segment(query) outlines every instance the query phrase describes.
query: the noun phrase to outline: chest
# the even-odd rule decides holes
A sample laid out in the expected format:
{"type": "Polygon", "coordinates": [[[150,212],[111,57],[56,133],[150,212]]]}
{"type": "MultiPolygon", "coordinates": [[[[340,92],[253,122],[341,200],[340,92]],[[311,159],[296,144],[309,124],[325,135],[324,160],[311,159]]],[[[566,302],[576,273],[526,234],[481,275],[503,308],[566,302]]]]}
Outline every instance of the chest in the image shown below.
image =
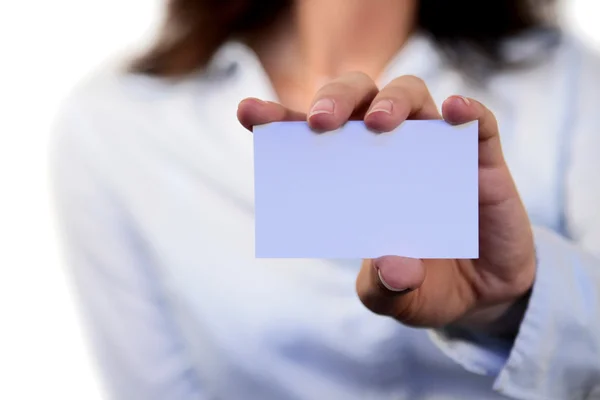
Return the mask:
{"type": "MultiPolygon", "coordinates": [[[[373,315],[362,306],[355,294],[354,283],[361,260],[254,259],[253,156],[251,134],[240,127],[234,117],[238,99],[232,97],[223,102],[207,101],[200,103],[187,99],[169,107],[173,115],[155,117],[154,132],[162,132],[142,145],[129,147],[132,167],[121,174],[122,192],[126,193],[139,230],[152,249],[169,308],[199,370],[219,385],[226,384],[220,377],[269,388],[262,380],[267,375],[283,381],[300,372],[306,375],[306,383],[325,373],[331,382],[350,377],[363,383],[363,387],[382,387],[400,383],[424,371],[457,368],[439,355],[422,331],[409,330],[389,319],[373,315]],[[415,362],[408,364],[404,360],[412,354],[415,362]]],[[[533,222],[556,229],[560,224],[561,194],[563,114],[546,112],[550,107],[546,93],[500,82],[494,94],[464,88],[453,80],[431,81],[432,94],[438,103],[451,94],[459,93],[474,97],[492,109],[499,122],[505,155],[533,222]]],[[[252,94],[239,92],[239,98],[252,94]]]]}
{"type": "MultiPolygon", "coordinates": [[[[129,157],[136,162],[123,178],[123,190],[128,192],[141,230],[153,244],[160,262],[169,266],[168,272],[176,287],[202,284],[203,290],[193,294],[195,303],[208,306],[206,312],[214,309],[212,301],[226,292],[242,305],[259,327],[274,315],[281,315],[282,321],[302,321],[304,310],[312,309],[305,317],[314,320],[314,314],[329,312],[319,304],[326,299],[337,308],[355,309],[357,305],[353,283],[361,260],[267,260],[254,258],[253,150],[251,133],[243,129],[234,118],[237,101],[251,93],[234,93],[226,98],[202,99],[183,97],[167,107],[169,115],[157,114],[155,132],[163,132],[142,145],[129,157]],[[270,304],[262,314],[265,301],[270,304]],[[313,298],[315,307],[307,306],[313,298]],[[188,121],[180,124],[173,125],[174,121],[188,121]],[[284,310],[300,310],[292,313],[284,310]]],[[[461,84],[460,80],[442,76],[427,82],[437,103],[441,103],[447,96],[458,93],[476,98],[489,107],[498,119],[505,156],[533,223],[557,229],[561,224],[563,155],[566,151],[564,115],[553,99],[560,96],[562,82],[554,82],[545,92],[540,90],[540,77],[538,73],[531,79],[497,79],[490,90],[477,90],[461,84]]]]}

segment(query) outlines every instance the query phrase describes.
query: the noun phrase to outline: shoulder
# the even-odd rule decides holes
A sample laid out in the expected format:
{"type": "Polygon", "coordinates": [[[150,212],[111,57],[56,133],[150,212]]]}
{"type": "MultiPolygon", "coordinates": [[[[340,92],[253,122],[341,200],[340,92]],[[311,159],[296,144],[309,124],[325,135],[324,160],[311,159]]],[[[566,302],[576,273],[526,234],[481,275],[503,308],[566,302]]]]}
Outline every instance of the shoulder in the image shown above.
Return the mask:
{"type": "MultiPolygon", "coordinates": [[[[600,52],[571,33],[563,33],[556,42],[550,44],[551,49],[543,54],[538,60],[534,60],[530,66],[517,71],[510,70],[498,77],[500,82],[512,81],[526,92],[538,90],[550,95],[560,96],[565,101],[573,101],[579,98],[583,98],[595,93],[600,96],[600,91],[595,90],[600,83],[600,52]]],[[[527,51],[527,45],[520,48],[527,51]]]]}
{"type": "Polygon", "coordinates": [[[228,78],[230,74],[231,65],[243,55],[242,50],[233,42],[219,50],[207,68],[179,79],[170,79],[129,72],[128,67],[131,59],[125,56],[119,56],[99,66],[74,86],[64,100],[60,115],[69,114],[75,110],[86,118],[95,115],[101,115],[105,117],[112,115],[118,116],[124,114],[134,117],[137,112],[144,112],[147,118],[151,111],[163,109],[165,104],[170,104],[177,101],[183,101],[192,95],[204,98],[210,95],[211,91],[218,90],[219,84],[228,78]]]}
{"type": "Polygon", "coordinates": [[[529,77],[532,82],[527,82],[527,75],[520,78],[519,83],[524,89],[521,96],[526,99],[539,99],[539,104],[524,104],[536,114],[535,127],[544,127],[546,141],[556,139],[559,152],[567,152],[560,163],[560,167],[571,167],[576,162],[585,164],[585,168],[591,165],[596,165],[596,153],[600,148],[600,114],[597,109],[600,102],[600,55],[598,50],[578,37],[566,34],[547,63],[542,63],[529,77]]]}
{"type": "Polygon", "coordinates": [[[121,62],[113,62],[101,66],[87,75],[72,88],[65,97],[58,112],[58,121],[76,119],[81,121],[93,118],[119,118],[122,122],[124,116],[134,116],[136,111],[143,111],[162,101],[165,101],[176,92],[176,85],[170,82],[156,78],[129,73],[121,62]]]}
{"type": "Polygon", "coordinates": [[[600,49],[592,47],[590,44],[585,42],[577,37],[567,36],[564,45],[566,55],[574,57],[573,61],[583,78],[595,79],[596,81],[600,80],[600,49]]]}
{"type": "Polygon", "coordinates": [[[512,107],[517,107],[518,117],[513,111],[512,115],[541,128],[540,116],[548,125],[543,129],[550,129],[558,135],[573,135],[582,128],[589,130],[592,121],[598,121],[600,114],[595,109],[600,100],[600,54],[591,46],[572,34],[564,32],[548,51],[538,53],[542,55],[525,67],[506,70],[495,75],[489,82],[490,93],[500,97],[512,107]]]}
{"type": "MultiPolygon", "coordinates": [[[[578,37],[566,34],[558,47],[550,65],[555,75],[568,75],[571,79],[574,89],[581,91],[587,91],[587,89],[596,88],[598,83],[600,83],[600,54],[598,50],[582,40],[578,37]]],[[[596,89],[594,92],[600,93],[596,89]]]]}
{"type": "MultiPolygon", "coordinates": [[[[67,146],[71,149],[75,148],[80,152],[92,151],[97,155],[113,146],[124,146],[136,136],[145,136],[155,130],[170,112],[177,107],[173,103],[185,101],[186,94],[190,92],[191,79],[175,82],[143,75],[133,74],[127,71],[125,63],[120,61],[105,64],[90,73],[75,85],[64,98],[55,115],[52,140],[56,150],[61,151],[67,146]]],[[[136,141],[143,138],[137,137],[136,141]]]]}
{"type": "Polygon", "coordinates": [[[600,140],[600,133],[596,128],[600,122],[600,114],[597,110],[597,106],[600,102],[600,55],[599,51],[575,36],[566,36],[554,57],[554,62],[550,64],[552,79],[558,82],[563,82],[562,90],[555,92],[560,98],[557,105],[568,111],[564,124],[571,127],[567,131],[572,135],[593,136],[595,141],[600,140]]]}
{"type": "Polygon", "coordinates": [[[580,40],[572,39],[569,45],[573,72],[573,90],[579,102],[578,106],[585,111],[593,112],[598,118],[600,115],[594,110],[600,102],[600,52],[596,49],[585,43],[580,40]]]}
{"type": "Polygon", "coordinates": [[[149,146],[154,131],[167,131],[159,125],[165,121],[164,115],[168,113],[167,103],[178,97],[184,83],[176,84],[150,77],[128,73],[122,62],[112,62],[101,66],[77,83],[64,98],[55,115],[50,140],[50,157],[52,173],[55,178],[80,176],[79,181],[95,178],[113,182],[115,174],[119,174],[119,168],[130,164],[136,157],[136,153],[149,146]]]}

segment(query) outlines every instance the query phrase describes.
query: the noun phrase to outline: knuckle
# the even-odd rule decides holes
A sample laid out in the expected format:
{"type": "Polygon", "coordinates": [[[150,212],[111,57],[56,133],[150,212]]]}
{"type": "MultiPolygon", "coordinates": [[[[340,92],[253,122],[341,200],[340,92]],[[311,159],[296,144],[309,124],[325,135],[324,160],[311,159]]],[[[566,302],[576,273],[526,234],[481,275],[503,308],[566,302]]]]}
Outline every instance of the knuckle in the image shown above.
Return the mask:
{"type": "Polygon", "coordinates": [[[478,101],[474,101],[479,108],[479,118],[480,123],[484,125],[484,129],[494,131],[498,131],[498,122],[496,117],[494,113],[487,107],[482,103],[478,101]]]}
{"type": "Polygon", "coordinates": [[[427,325],[427,320],[423,316],[420,309],[417,293],[408,293],[404,295],[398,295],[391,292],[386,288],[377,284],[374,284],[368,287],[363,287],[357,286],[357,294],[362,304],[374,314],[391,317],[405,325],[413,327],[421,327],[427,325]]]}
{"type": "Polygon", "coordinates": [[[392,300],[382,295],[383,292],[377,287],[373,285],[365,285],[357,284],[356,289],[359,299],[366,308],[375,314],[389,316],[392,312],[390,305],[392,300]]]}
{"type": "Polygon", "coordinates": [[[397,78],[392,82],[382,91],[396,99],[409,99],[418,103],[423,103],[430,95],[425,82],[419,77],[412,75],[407,75],[397,78]]]}
{"type": "Polygon", "coordinates": [[[407,296],[397,303],[391,316],[405,325],[413,327],[422,327],[428,324],[421,311],[421,307],[419,305],[418,294],[417,292],[409,296],[407,296]]]}
{"type": "Polygon", "coordinates": [[[353,72],[348,72],[342,75],[338,78],[332,81],[331,84],[338,85],[348,91],[354,94],[361,94],[366,91],[376,90],[377,88],[375,83],[372,78],[363,72],[357,71],[351,71],[353,72]]]}
{"type": "Polygon", "coordinates": [[[392,86],[384,91],[386,98],[396,102],[404,100],[414,99],[417,96],[414,92],[403,86],[392,86]]]}
{"type": "Polygon", "coordinates": [[[347,82],[339,80],[334,80],[321,88],[319,92],[322,94],[345,94],[350,93],[354,90],[352,86],[347,82]]]}
{"type": "Polygon", "coordinates": [[[399,78],[398,79],[402,80],[402,83],[411,87],[422,90],[427,90],[427,85],[425,81],[421,78],[417,76],[413,75],[406,75],[399,78]]]}
{"type": "Polygon", "coordinates": [[[471,98],[469,98],[469,101],[473,102],[478,107],[481,114],[487,117],[496,119],[495,118],[494,114],[486,105],[479,101],[471,98]]]}
{"type": "Polygon", "coordinates": [[[415,82],[414,83],[422,86],[426,86],[426,83],[422,78],[415,75],[408,75],[406,76],[411,82],[415,82]]]}
{"type": "Polygon", "coordinates": [[[372,81],[371,77],[365,73],[361,71],[350,71],[348,72],[343,74],[342,77],[343,78],[353,81],[357,81],[368,82],[372,81]]]}
{"type": "Polygon", "coordinates": [[[484,111],[484,114],[485,116],[486,114],[490,121],[493,125],[497,125],[497,119],[494,113],[488,108],[482,104],[482,107],[484,111]]]}
{"type": "Polygon", "coordinates": [[[325,98],[333,99],[337,103],[351,103],[350,98],[354,97],[355,89],[347,83],[342,81],[333,81],[326,84],[318,90],[315,96],[314,101],[325,98]]]}
{"type": "MultiPolygon", "coordinates": [[[[352,108],[358,107],[363,100],[369,98],[371,99],[377,95],[377,89],[372,81],[362,81],[358,79],[343,79],[339,78],[330,82],[321,88],[316,94],[315,99],[328,98],[333,98],[337,102],[352,108]]],[[[367,76],[363,74],[365,78],[371,80],[367,76]]]]}
{"type": "Polygon", "coordinates": [[[377,296],[374,292],[370,291],[359,291],[358,296],[363,305],[369,310],[374,313],[378,315],[388,316],[391,314],[390,307],[377,296]]]}

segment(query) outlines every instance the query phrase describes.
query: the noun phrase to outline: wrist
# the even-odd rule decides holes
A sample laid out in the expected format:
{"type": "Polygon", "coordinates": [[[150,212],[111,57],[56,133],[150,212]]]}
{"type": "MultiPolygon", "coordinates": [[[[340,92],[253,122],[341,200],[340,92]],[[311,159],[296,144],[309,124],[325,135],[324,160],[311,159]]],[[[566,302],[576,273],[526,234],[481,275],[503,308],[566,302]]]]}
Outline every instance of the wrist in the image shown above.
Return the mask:
{"type": "Polygon", "coordinates": [[[482,307],[480,307],[470,312],[464,317],[449,326],[449,328],[462,330],[500,339],[513,341],[516,336],[527,309],[532,290],[531,286],[527,291],[517,298],[510,301],[482,307]]]}
{"type": "Polygon", "coordinates": [[[507,340],[513,341],[518,333],[521,324],[525,315],[529,302],[532,290],[531,287],[528,291],[514,301],[507,304],[501,305],[498,313],[495,317],[491,319],[489,324],[484,327],[483,333],[507,340]]]}
{"type": "Polygon", "coordinates": [[[511,286],[514,293],[508,300],[498,303],[480,307],[468,315],[460,325],[464,329],[472,330],[482,334],[512,341],[516,336],[527,309],[535,280],[537,265],[537,255],[534,248],[529,261],[519,270],[522,271],[521,275],[511,286]]]}

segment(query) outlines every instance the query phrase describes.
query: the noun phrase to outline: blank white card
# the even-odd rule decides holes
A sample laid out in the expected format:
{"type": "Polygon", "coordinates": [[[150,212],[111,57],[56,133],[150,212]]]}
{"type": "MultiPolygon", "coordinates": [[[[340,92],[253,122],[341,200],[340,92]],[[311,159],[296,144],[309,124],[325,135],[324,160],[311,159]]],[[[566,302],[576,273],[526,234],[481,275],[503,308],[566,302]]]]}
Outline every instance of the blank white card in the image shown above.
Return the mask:
{"type": "Polygon", "coordinates": [[[391,133],[377,134],[367,130],[362,121],[352,121],[337,131],[322,133],[311,132],[306,122],[280,122],[254,127],[255,207],[255,251],[258,258],[374,258],[385,255],[397,255],[416,258],[478,258],[478,124],[474,122],[459,126],[452,126],[443,121],[407,121],[391,133]]]}

